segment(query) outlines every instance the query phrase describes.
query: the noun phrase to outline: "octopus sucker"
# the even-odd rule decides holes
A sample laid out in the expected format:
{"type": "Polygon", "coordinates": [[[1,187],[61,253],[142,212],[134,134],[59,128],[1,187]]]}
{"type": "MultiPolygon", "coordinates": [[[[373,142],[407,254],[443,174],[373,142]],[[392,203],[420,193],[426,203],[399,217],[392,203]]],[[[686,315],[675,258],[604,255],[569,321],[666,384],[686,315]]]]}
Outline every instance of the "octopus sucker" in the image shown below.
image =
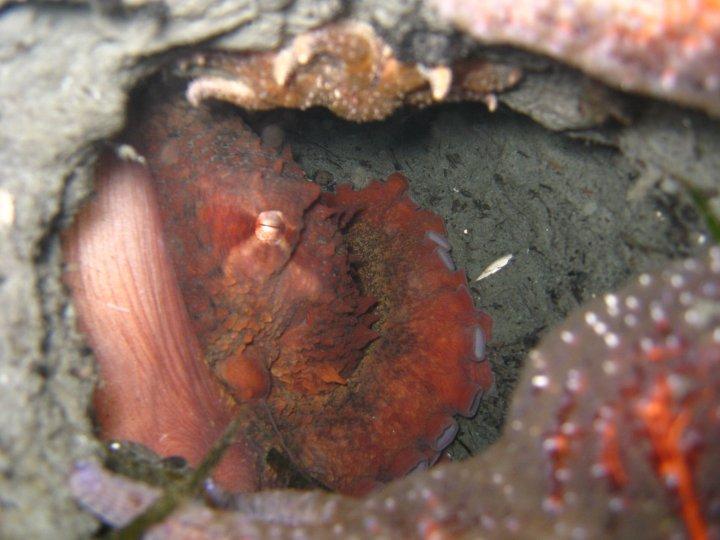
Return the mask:
{"type": "Polygon", "coordinates": [[[207,99],[224,100],[250,110],[264,110],[280,107],[304,109],[316,106],[326,107],[340,117],[359,122],[385,119],[402,105],[425,106],[433,103],[472,100],[485,102],[492,111],[498,105],[494,94],[515,86],[522,76],[518,68],[482,59],[463,60],[453,65],[428,66],[400,61],[389,46],[379,37],[371,26],[365,23],[350,21],[337,23],[300,35],[281,50],[247,55],[216,51],[200,52],[195,58],[184,61],[184,69],[199,75],[187,88],[188,101],[197,106],[207,99]]]}
{"type": "MultiPolygon", "coordinates": [[[[434,537],[560,538],[659,537],[715,538],[720,532],[720,521],[717,510],[720,499],[720,424],[719,420],[720,368],[720,248],[714,247],[700,258],[680,261],[658,272],[644,274],[610,296],[600,297],[576,310],[565,322],[551,330],[529,356],[501,439],[486,452],[460,463],[443,464],[396,481],[360,500],[334,494],[281,492],[246,495],[218,511],[191,500],[147,533],[153,538],[167,538],[196,531],[201,539],[241,533],[248,538],[260,538],[270,534],[298,538],[331,538],[339,536],[425,538],[430,530],[434,537]],[[618,345],[610,347],[595,329],[599,321],[608,325],[604,333],[617,333],[618,345]],[[648,338],[665,351],[662,355],[646,352],[639,343],[648,338]],[[667,324],[658,323],[652,305],[661,305],[667,324]],[[637,318],[632,326],[624,321],[628,313],[637,318]]],[[[139,489],[152,496],[151,487],[113,475],[94,465],[85,465],[72,487],[85,508],[117,521],[119,510],[127,511],[127,499],[117,500],[123,490],[129,499],[139,489]]],[[[402,454],[392,465],[402,470],[413,465],[402,454]]],[[[414,466],[421,470],[432,462],[421,459],[414,466]]]]}
{"type": "Polygon", "coordinates": [[[464,272],[448,264],[449,246],[443,220],[410,200],[408,180],[398,172],[357,192],[346,185],[324,194],[292,160],[288,150],[264,145],[235,111],[191,106],[180,91],[149,89],[119,138],[142,156],[143,165],[107,154],[98,167],[97,195],[66,236],[68,283],[75,297],[81,325],[99,361],[101,379],[94,400],[102,438],[138,441],[162,455],[177,454],[195,466],[232,418],[241,416],[241,432],[213,476],[225,489],[251,491],[267,487],[283,487],[281,475],[268,461],[272,451],[283,455],[301,474],[342,493],[362,494],[412,470],[433,464],[458,431],[452,416],[474,412],[478,399],[493,385],[492,371],[477,340],[490,338],[491,318],[474,307],[464,272]],[[105,323],[108,302],[127,307],[105,323]],[[132,218],[142,210],[144,220],[132,218]]]}

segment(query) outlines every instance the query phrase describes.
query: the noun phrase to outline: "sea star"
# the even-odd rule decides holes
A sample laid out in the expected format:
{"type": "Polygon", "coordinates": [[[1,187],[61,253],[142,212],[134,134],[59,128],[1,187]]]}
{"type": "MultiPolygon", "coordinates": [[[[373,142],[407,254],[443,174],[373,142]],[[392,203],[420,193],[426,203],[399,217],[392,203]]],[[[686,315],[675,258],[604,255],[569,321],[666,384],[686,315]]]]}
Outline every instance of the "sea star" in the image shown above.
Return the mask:
{"type": "Polygon", "coordinates": [[[720,115],[720,3],[716,0],[667,0],[648,2],[621,0],[505,0],[490,2],[479,0],[429,0],[442,18],[449,20],[481,42],[487,44],[509,44],[537,51],[576,66],[588,73],[624,90],[640,92],[701,108],[715,115],[720,115]]]}

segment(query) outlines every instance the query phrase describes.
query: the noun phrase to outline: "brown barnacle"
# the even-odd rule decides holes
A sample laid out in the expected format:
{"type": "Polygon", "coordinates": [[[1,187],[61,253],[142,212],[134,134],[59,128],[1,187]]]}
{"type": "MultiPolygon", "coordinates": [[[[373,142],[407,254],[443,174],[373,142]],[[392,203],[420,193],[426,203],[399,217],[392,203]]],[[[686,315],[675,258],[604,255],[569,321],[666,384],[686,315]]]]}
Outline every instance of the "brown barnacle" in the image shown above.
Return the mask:
{"type": "Polygon", "coordinates": [[[187,97],[193,105],[212,98],[230,102],[247,109],[260,110],[281,107],[305,109],[322,105],[344,119],[361,122],[385,119],[402,105],[426,106],[436,102],[469,100],[485,102],[492,111],[498,103],[494,94],[516,85],[522,76],[519,69],[508,65],[492,63],[484,59],[469,59],[450,66],[430,66],[399,61],[389,45],[382,40],[368,23],[346,22],[331,25],[297,37],[287,47],[274,51],[247,55],[216,51],[197,56],[188,63],[190,72],[200,75],[188,86],[187,97]]]}

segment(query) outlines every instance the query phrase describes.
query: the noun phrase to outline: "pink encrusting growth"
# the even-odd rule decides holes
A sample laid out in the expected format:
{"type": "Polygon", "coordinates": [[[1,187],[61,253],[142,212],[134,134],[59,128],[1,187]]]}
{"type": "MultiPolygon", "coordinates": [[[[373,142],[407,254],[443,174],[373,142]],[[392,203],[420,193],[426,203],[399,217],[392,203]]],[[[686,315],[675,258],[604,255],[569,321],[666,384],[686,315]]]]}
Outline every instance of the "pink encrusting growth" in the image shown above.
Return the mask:
{"type": "Polygon", "coordinates": [[[284,485],[284,476],[267,458],[274,451],[285,457],[296,471],[339,492],[361,494],[416,469],[430,467],[458,431],[453,415],[473,415],[493,379],[483,344],[490,335],[490,318],[474,308],[465,275],[452,266],[442,218],[417,206],[408,196],[408,182],[399,172],[358,192],[343,186],[334,194],[319,192],[285,151],[264,146],[236,114],[191,107],[180,93],[150,97],[131,120],[124,137],[144,156],[147,167],[108,156],[98,170],[98,196],[67,235],[68,277],[83,328],[99,360],[101,379],[94,398],[102,437],[138,441],[163,454],[180,454],[196,464],[232,416],[242,415],[240,436],[214,476],[225,486],[245,490],[284,485]],[[141,210],[146,220],[126,219],[141,210]]]}
{"type": "Polygon", "coordinates": [[[720,115],[720,3],[716,0],[660,0],[654,1],[610,0],[505,0],[490,2],[482,0],[430,0],[440,15],[482,42],[492,44],[510,44],[540,52],[580,68],[585,72],[621,89],[645,93],[702,108],[715,115],[720,115]]]}
{"type": "MultiPolygon", "coordinates": [[[[584,306],[548,334],[528,359],[502,439],[485,453],[461,463],[445,465],[399,480],[362,500],[321,493],[276,492],[237,497],[235,511],[209,510],[192,501],[149,531],[149,538],[169,538],[191,533],[200,538],[215,538],[242,533],[245,538],[292,534],[293,538],[336,538],[350,535],[418,538],[471,537],[514,538],[629,538],[666,537],[714,538],[720,534],[720,255],[716,246],[701,258],[681,261],[656,274],[642,274],[620,292],[607,294],[584,306]]],[[[103,507],[95,495],[97,482],[113,485],[118,480],[95,466],[82,465],[74,491],[86,507],[102,514],[103,507]]],[[[126,480],[129,491],[138,485],[126,480]]]]}

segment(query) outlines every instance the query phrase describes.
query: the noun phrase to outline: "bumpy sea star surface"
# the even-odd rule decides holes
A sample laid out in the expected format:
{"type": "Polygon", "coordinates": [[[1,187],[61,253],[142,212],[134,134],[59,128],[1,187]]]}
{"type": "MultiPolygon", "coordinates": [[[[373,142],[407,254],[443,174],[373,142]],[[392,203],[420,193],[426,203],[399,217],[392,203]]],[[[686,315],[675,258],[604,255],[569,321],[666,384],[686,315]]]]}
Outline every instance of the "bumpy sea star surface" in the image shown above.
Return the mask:
{"type": "MultiPolygon", "coordinates": [[[[720,534],[720,268],[720,248],[714,247],[702,258],[682,261],[656,274],[642,274],[618,293],[607,294],[584,306],[546,336],[531,355],[515,397],[505,434],[488,452],[464,462],[445,465],[401,479],[362,500],[320,493],[271,492],[236,497],[234,511],[213,510],[191,501],[148,532],[148,538],[167,538],[188,535],[199,538],[217,538],[241,534],[246,538],[273,536],[298,538],[371,537],[445,538],[450,537],[535,538],[627,538],[668,537],[714,538],[720,534]]],[[[73,476],[72,487],[84,507],[121,525],[148,503],[146,498],[127,511],[128,498],[141,487],[145,498],[151,488],[106,472],[95,464],[81,464],[73,476]]]]}
{"type": "Polygon", "coordinates": [[[67,237],[68,273],[83,329],[100,362],[101,381],[93,401],[104,438],[134,440],[164,455],[179,454],[195,465],[233,415],[242,417],[242,432],[215,477],[226,486],[246,490],[285,484],[269,460],[272,450],[283,456],[298,472],[342,493],[362,493],[411,471],[431,466],[458,431],[453,414],[472,416],[493,379],[484,351],[491,319],[474,308],[464,272],[454,268],[442,218],[417,206],[407,195],[408,181],[398,172],[357,192],[345,185],[323,195],[285,152],[264,146],[234,111],[191,107],[181,94],[160,93],[132,120],[125,136],[142,152],[148,165],[108,157],[99,171],[100,194],[67,237]]]}
{"type": "Polygon", "coordinates": [[[479,59],[462,61],[452,66],[429,67],[400,61],[369,25],[356,22],[346,22],[327,26],[299,36],[285,48],[277,51],[249,55],[213,52],[198,55],[192,63],[213,74],[198,78],[188,88],[187,97],[194,105],[207,98],[226,100],[247,109],[262,110],[279,107],[306,109],[315,106],[324,106],[343,118],[356,121],[381,120],[403,105],[423,106],[442,101],[478,100],[486,102],[491,110],[497,106],[495,94],[516,84],[520,78],[520,71],[516,68],[479,59]]]}
{"type": "Polygon", "coordinates": [[[720,115],[720,3],[716,0],[669,0],[647,1],[617,0],[504,0],[489,2],[482,0],[429,0],[443,18],[448,19],[483,43],[516,45],[543,53],[578,67],[584,71],[622,89],[646,93],[702,108],[715,115],[720,115]]]}

